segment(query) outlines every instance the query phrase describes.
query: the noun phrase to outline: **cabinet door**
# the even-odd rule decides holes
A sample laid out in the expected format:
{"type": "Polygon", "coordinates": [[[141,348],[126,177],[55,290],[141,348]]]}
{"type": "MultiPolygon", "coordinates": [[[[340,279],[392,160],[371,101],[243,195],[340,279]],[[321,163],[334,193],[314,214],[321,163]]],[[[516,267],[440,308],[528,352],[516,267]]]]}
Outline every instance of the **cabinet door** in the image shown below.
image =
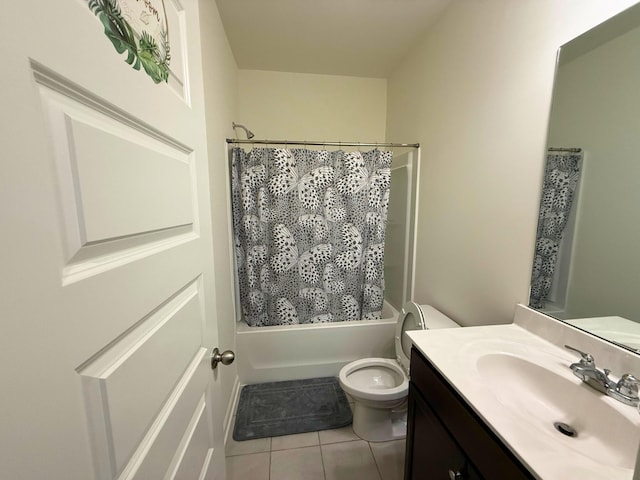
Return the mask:
{"type": "Polygon", "coordinates": [[[421,479],[438,480],[476,480],[482,478],[469,463],[465,456],[440,422],[414,386],[410,383],[409,404],[409,418],[410,424],[408,454],[405,476],[405,480],[417,480],[421,479]]]}

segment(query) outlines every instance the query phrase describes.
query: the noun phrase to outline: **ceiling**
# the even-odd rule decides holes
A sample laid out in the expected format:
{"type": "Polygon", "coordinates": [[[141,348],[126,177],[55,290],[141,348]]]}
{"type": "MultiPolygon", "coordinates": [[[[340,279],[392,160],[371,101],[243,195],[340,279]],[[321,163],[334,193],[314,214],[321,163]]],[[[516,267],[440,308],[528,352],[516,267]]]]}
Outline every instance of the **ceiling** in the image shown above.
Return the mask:
{"type": "Polygon", "coordinates": [[[451,0],[216,0],[225,30],[239,68],[262,70],[385,78],[391,73],[421,36],[436,20],[451,0]]]}

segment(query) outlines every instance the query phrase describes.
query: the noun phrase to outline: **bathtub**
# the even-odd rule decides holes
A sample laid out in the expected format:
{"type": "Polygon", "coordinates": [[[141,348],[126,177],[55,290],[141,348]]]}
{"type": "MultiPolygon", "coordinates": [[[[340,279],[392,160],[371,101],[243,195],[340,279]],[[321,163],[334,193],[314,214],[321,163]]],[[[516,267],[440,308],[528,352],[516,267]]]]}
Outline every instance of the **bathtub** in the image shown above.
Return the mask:
{"type": "Polygon", "coordinates": [[[394,340],[397,311],[385,300],[382,319],[369,321],[356,321],[288,326],[252,327],[243,322],[237,322],[236,345],[236,359],[240,384],[247,384],[328,376],[336,376],[344,365],[354,360],[367,357],[378,357],[395,358],[395,345],[394,340]]]}

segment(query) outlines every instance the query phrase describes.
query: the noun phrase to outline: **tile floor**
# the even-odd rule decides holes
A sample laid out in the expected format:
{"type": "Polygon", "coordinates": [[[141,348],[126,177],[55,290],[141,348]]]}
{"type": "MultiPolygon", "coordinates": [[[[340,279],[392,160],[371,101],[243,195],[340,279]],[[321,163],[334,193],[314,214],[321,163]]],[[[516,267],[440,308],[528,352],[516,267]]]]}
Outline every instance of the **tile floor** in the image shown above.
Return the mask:
{"type": "Polygon", "coordinates": [[[403,476],[405,447],[405,439],[377,443],[364,441],[357,437],[350,426],[338,429],[238,442],[230,439],[226,447],[227,480],[401,480],[403,476]]]}
{"type": "MultiPolygon", "coordinates": [[[[405,439],[383,442],[369,442],[361,440],[349,426],[337,429],[237,442],[229,438],[226,449],[227,480],[402,480],[404,471],[405,439]]],[[[353,404],[349,397],[351,409],[353,404]]]]}

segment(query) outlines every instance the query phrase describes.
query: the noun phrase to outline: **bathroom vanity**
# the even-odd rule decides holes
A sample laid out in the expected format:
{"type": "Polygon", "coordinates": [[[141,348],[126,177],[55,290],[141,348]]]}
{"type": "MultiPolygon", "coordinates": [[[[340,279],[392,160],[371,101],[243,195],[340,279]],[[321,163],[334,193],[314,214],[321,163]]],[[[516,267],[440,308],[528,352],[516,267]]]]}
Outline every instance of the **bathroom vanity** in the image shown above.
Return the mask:
{"type": "Polygon", "coordinates": [[[580,355],[563,347],[568,344],[592,355],[599,369],[610,369],[612,382],[624,374],[640,372],[640,361],[637,355],[519,304],[513,324],[407,332],[413,343],[411,362],[405,480],[428,478],[473,479],[527,479],[564,480],[571,478],[613,480],[631,480],[640,438],[640,416],[635,408],[589,386],[574,374],[576,365],[581,366],[580,355]]]}
{"type": "Polygon", "coordinates": [[[421,353],[414,348],[411,357],[411,379],[408,403],[407,455],[405,461],[405,480],[415,480],[427,478],[449,478],[454,480],[497,479],[517,480],[534,478],[527,470],[491,431],[421,353]]]}

